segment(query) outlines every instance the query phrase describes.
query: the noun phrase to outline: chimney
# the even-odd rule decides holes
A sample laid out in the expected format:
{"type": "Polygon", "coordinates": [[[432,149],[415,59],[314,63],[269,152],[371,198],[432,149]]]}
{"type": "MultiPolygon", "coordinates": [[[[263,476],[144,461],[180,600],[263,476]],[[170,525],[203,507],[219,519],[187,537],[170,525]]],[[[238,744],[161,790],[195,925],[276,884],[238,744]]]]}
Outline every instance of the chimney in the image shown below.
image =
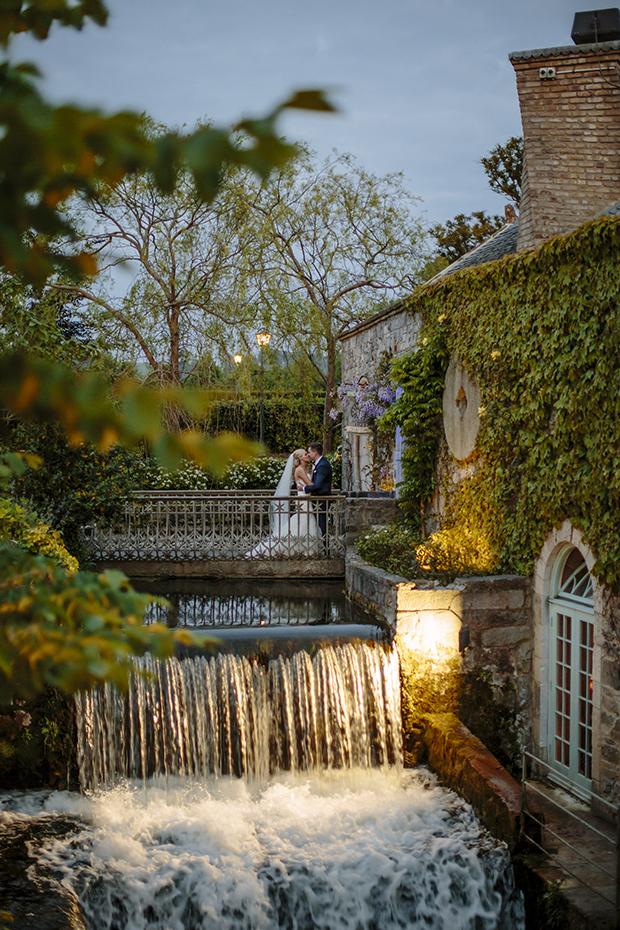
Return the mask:
{"type": "Polygon", "coordinates": [[[509,57],[515,69],[522,121],[525,153],[517,249],[535,248],[545,240],[569,232],[620,199],[620,41],[584,42],[583,24],[606,25],[610,15],[618,11],[605,10],[576,15],[573,31],[580,44],[569,46],[511,53],[509,57]]]}

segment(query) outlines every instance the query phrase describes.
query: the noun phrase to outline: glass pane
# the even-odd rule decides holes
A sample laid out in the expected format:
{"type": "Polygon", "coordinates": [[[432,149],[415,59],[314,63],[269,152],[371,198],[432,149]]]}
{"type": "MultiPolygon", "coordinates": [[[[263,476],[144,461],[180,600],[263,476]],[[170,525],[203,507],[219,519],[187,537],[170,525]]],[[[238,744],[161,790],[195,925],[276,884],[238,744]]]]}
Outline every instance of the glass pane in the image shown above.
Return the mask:
{"type": "Polygon", "coordinates": [[[562,590],[577,570],[581,567],[585,565],[585,561],[578,549],[574,548],[570,551],[563,568],[560,584],[560,590],[562,590]]]}

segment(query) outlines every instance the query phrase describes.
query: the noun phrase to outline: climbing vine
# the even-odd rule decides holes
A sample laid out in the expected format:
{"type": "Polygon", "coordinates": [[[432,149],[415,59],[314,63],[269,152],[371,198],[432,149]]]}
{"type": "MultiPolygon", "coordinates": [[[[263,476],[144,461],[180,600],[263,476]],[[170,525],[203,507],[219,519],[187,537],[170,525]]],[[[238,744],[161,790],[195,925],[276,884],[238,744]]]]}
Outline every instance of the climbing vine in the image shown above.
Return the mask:
{"type": "Polygon", "coordinates": [[[409,311],[423,315],[423,348],[394,364],[393,372],[404,393],[386,417],[401,426],[408,440],[411,468],[405,489],[408,501],[426,500],[431,492],[439,441],[432,425],[442,405],[439,389],[448,359],[454,352],[481,386],[481,423],[474,474],[460,483],[448,516],[454,526],[467,522],[494,543],[497,570],[530,574],[547,534],[567,518],[580,530],[596,555],[595,574],[610,586],[620,581],[620,220],[608,216],[588,223],[570,235],[552,240],[536,250],[460,272],[412,294],[409,311]]]}
{"type": "Polygon", "coordinates": [[[412,523],[422,525],[425,504],[433,497],[437,479],[437,455],[441,439],[442,421],[441,416],[445,374],[448,366],[449,354],[441,320],[438,327],[422,338],[421,344],[417,350],[393,361],[390,373],[391,381],[401,389],[400,395],[382,416],[378,426],[382,430],[392,430],[398,427],[405,442],[402,458],[402,482],[399,488],[399,496],[402,508],[412,523]]]}

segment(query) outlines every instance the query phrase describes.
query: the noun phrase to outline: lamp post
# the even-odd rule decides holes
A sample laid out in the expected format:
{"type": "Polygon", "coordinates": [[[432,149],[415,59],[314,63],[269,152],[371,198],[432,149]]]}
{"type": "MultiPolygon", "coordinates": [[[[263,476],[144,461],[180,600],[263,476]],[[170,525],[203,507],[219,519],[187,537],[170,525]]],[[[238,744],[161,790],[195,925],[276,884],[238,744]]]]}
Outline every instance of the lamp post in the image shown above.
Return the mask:
{"type": "Polygon", "coordinates": [[[235,390],[238,395],[241,389],[239,383],[239,370],[243,357],[239,352],[233,356],[233,360],[235,364],[236,368],[235,383],[235,390]]]}
{"type": "Polygon", "coordinates": [[[258,333],[256,337],[260,352],[260,360],[261,364],[260,371],[260,402],[259,425],[259,438],[261,445],[264,440],[264,348],[267,347],[271,338],[271,334],[267,332],[258,333]]]}

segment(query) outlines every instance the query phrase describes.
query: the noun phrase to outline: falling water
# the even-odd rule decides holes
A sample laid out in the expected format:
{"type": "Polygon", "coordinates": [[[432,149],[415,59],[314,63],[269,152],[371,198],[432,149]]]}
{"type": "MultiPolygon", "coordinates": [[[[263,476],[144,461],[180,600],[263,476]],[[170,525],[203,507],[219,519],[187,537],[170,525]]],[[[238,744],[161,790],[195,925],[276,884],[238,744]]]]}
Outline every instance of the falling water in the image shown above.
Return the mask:
{"type": "Polygon", "coordinates": [[[266,660],[225,654],[160,662],[147,657],[138,662],[130,693],[122,697],[111,687],[79,696],[77,703],[82,794],[65,792],[0,795],[0,823],[15,831],[40,829],[46,840],[33,845],[32,879],[54,883],[77,902],[87,930],[513,930],[524,930],[523,907],[514,886],[507,847],[489,835],[462,800],[439,786],[427,770],[407,771],[402,768],[398,661],[396,654],[376,645],[348,643],[266,660]]]}
{"type": "Polygon", "coordinates": [[[133,687],[122,697],[112,685],[77,697],[78,757],[82,789],[113,784],[120,777],[145,779],[154,775],[199,777],[232,775],[262,780],[275,773],[402,765],[398,662],[396,653],[362,643],[320,648],[313,659],[303,650],[288,658],[281,656],[266,663],[233,654],[161,661],[147,657],[137,661],[133,687]]]}

